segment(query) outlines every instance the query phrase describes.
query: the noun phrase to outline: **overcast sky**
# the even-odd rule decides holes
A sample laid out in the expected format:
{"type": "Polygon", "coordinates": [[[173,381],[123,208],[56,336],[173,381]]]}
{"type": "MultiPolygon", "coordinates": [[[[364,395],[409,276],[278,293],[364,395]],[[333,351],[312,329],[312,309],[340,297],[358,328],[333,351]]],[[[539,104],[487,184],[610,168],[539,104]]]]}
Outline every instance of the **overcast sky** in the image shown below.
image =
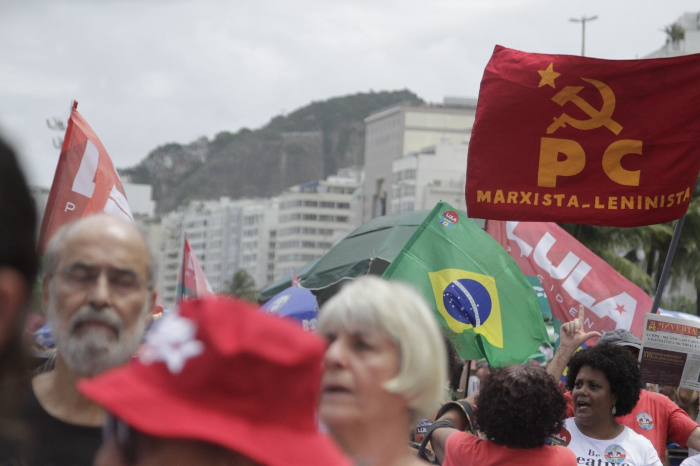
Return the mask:
{"type": "Polygon", "coordinates": [[[134,165],[160,144],[175,142],[186,144],[201,136],[212,137],[222,131],[234,132],[242,127],[259,128],[280,113],[288,113],[311,102],[359,92],[409,89],[430,102],[441,102],[444,96],[477,97],[482,72],[496,44],[529,52],[581,54],[581,24],[570,22],[569,18],[598,15],[586,25],[586,55],[600,58],[625,59],[642,57],[661,47],[666,39],[662,29],[686,12],[700,12],[697,0],[399,0],[137,0],[129,1],[107,0],[0,0],[0,132],[15,145],[32,184],[50,186],[60,150],[53,148],[52,139],[63,134],[47,129],[46,118],[68,116],[71,100],[79,101],[79,111],[99,136],[117,168],[134,165]]]}

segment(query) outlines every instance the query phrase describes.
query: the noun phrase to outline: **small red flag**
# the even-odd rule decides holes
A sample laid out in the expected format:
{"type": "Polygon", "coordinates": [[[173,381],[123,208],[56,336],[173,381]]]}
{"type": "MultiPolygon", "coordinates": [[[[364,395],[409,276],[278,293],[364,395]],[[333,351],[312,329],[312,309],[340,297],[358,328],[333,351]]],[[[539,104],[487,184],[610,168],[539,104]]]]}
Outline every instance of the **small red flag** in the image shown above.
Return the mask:
{"type": "Polygon", "coordinates": [[[120,179],[107,152],[97,136],[77,110],[77,102],[74,101],[53,182],[49,195],[42,224],[39,241],[39,253],[43,256],[47,242],[62,225],[94,213],[104,212],[133,222],[133,217],[120,179]]]}
{"type": "Polygon", "coordinates": [[[700,104],[700,54],[661,59],[607,60],[575,56],[526,53],[497,46],[484,72],[468,154],[466,196],[469,217],[505,220],[549,221],[630,227],[664,222],[679,218],[687,211],[700,166],[700,104]]]}
{"type": "Polygon", "coordinates": [[[562,322],[568,322],[577,317],[579,304],[583,304],[587,311],[584,326],[584,331],[609,331],[619,328],[627,329],[641,338],[645,314],[652,308],[652,299],[641,289],[621,275],[603,260],[584,246],[555,223],[523,222],[507,222],[488,220],[485,230],[504,247],[519,266],[524,275],[535,276],[540,280],[554,316],[562,322]]]}
{"type": "Polygon", "coordinates": [[[178,282],[177,301],[190,297],[199,297],[214,294],[209,284],[198,260],[193,252],[187,239],[185,237],[183,249],[183,259],[182,266],[178,282]]]}

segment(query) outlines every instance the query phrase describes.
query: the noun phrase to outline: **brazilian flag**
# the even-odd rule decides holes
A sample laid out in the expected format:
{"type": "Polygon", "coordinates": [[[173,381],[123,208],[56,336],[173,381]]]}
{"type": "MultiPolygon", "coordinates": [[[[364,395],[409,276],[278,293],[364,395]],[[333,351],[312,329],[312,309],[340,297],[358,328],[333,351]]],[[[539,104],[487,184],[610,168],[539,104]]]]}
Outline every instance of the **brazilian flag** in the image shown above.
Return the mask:
{"type": "Polygon", "coordinates": [[[382,276],[387,279],[408,282],[414,285],[424,296],[460,357],[470,360],[485,358],[495,367],[523,363],[543,344],[550,345],[536,293],[515,262],[499,244],[465,215],[441,200],[432,210],[403,247],[382,276]]]}

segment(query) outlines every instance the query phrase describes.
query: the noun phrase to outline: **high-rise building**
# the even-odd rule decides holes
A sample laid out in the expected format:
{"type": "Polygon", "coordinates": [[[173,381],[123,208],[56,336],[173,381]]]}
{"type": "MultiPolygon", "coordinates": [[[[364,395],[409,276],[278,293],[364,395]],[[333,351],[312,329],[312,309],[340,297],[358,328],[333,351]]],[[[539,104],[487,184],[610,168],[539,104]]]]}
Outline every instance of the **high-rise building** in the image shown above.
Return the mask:
{"type": "Polygon", "coordinates": [[[458,143],[442,142],[414,152],[410,152],[392,162],[391,213],[398,213],[424,209],[432,209],[438,201],[443,200],[458,209],[466,211],[465,190],[467,155],[467,142],[458,143]]]}
{"type": "Polygon", "coordinates": [[[163,241],[159,264],[159,283],[164,306],[168,308],[174,305],[176,298],[177,282],[182,262],[182,253],[185,235],[194,253],[199,261],[213,291],[218,292],[224,290],[237,270],[244,269],[255,281],[256,287],[261,288],[268,283],[268,263],[269,233],[277,219],[277,199],[246,199],[233,201],[225,196],[215,201],[193,201],[185,208],[169,213],[162,218],[163,241]]]}
{"type": "Polygon", "coordinates": [[[399,105],[376,112],[365,119],[366,130],[365,143],[365,175],[362,192],[363,204],[363,222],[385,214],[392,213],[392,162],[405,154],[418,151],[425,147],[442,142],[462,143],[468,139],[474,122],[476,107],[476,99],[454,98],[445,98],[443,105],[429,104],[418,106],[399,105]]]}
{"type": "Polygon", "coordinates": [[[322,180],[297,185],[288,189],[279,196],[279,219],[276,234],[274,278],[276,279],[297,269],[305,264],[322,256],[335,244],[361,223],[355,214],[359,209],[353,207],[360,202],[356,193],[360,185],[361,171],[356,168],[347,168],[339,171],[338,175],[322,180]]]}
{"type": "Polygon", "coordinates": [[[667,42],[660,48],[643,58],[656,58],[669,57],[696,53],[700,53],[700,12],[695,13],[685,13],[674,23],[667,26],[667,42]]]}

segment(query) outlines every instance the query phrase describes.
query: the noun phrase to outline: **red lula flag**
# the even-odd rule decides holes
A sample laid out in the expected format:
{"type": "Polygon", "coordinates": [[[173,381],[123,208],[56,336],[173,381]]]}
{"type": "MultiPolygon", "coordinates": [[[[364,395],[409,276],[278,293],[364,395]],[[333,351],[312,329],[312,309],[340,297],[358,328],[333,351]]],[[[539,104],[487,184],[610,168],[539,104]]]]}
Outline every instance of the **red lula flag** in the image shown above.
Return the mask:
{"type": "Polygon", "coordinates": [[[505,220],[549,221],[630,227],[664,222],[679,218],[686,213],[700,166],[700,54],[661,59],[607,60],[575,56],[526,53],[497,46],[484,72],[468,153],[466,199],[470,217],[505,220]]]}
{"type": "Polygon", "coordinates": [[[183,261],[178,282],[177,301],[190,297],[199,297],[211,294],[213,293],[200,264],[198,260],[193,252],[187,239],[185,237],[183,251],[183,261]]]}
{"type": "Polygon", "coordinates": [[[584,330],[604,332],[620,328],[627,329],[641,338],[645,314],[652,308],[652,299],[641,289],[621,275],[607,263],[584,246],[555,223],[533,222],[509,222],[488,220],[486,231],[506,249],[525,275],[538,277],[547,296],[553,316],[563,322],[571,321],[578,316],[579,303],[586,308],[584,330]]]}
{"type": "Polygon", "coordinates": [[[53,235],[62,225],[94,213],[104,212],[133,222],[133,217],[120,179],[107,152],[97,136],[77,110],[77,102],[74,101],[54,178],[49,195],[40,233],[39,246],[39,253],[43,255],[47,243],[53,235]]]}

